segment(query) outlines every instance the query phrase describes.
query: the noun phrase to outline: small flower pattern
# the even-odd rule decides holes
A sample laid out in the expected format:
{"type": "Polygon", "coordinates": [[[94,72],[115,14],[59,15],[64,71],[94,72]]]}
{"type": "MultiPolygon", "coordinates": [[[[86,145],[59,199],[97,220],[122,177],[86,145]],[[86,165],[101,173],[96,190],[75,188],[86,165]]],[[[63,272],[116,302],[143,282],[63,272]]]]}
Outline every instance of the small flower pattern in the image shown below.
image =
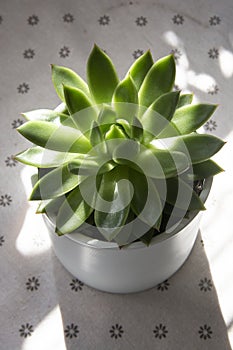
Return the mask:
{"type": "Polygon", "coordinates": [[[72,280],[71,284],[70,282],[71,290],[74,290],[76,292],[83,289],[84,283],[77,279],[72,279],[72,280]]]}
{"type": "Polygon", "coordinates": [[[211,26],[215,26],[220,24],[221,22],[221,18],[219,16],[213,15],[215,16],[210,17],[209,22],[211,26]]]}
{"type": "Polygon", "coordinates": [[[34,58],[35,54],[35,51],[32,49],[28,49],[23,52],[23,56],[24,58],[29,60],[34,58]]]}
{"type": "Polygon", "coordinates": [[[38,248],[40,248],[44,246],[45,244],[45,239],[44,239],[39,235],[37,233],[37,236],[36,234],[34,238],[33,236],[33,245],[37,247],[38,248]]]}
{"type": "Polygon", "coordinates": [[[159,284],[158,283],[157,290],[162,291],[167,291],[170,285],[171,284],[167,281],[169,280],[165,280],[165,281],[159,284]]]}
{"type": "Polygon", "coordinates": [[[207,121],[205,125],[204,126],[204,127],[206,131],[211,131],[209,132],[216,130],[217,126],[217,125],[216,121],[215,121],[211,119],[212,120],[207,121]]]}
{"type": "Polygon", "coordinates": [[[202,327],[201,325],[198,332],[200,337],[200,338],[206,340],[211,338],[213,333],[211,327],[205,324],[202,327]]]}
{"type": "Polygon", "coordinates": [[[184,17],[182,15],[178,14],[174,15],[172,19],[174,24],[179,25],[183,25],[184,21],[184,17]]]}
{"type": "Polygon", "coordinates": [[[15,160],[13,154],[12,156],[8,156],[5,161],[6,166],[9,167],[15,167],[17,164],[18,163],[16,159],[15,160]]]}
{"type": "Polygon", "coordinates": [[[215,48],[213,48],[208,51],[209,58],[213,59],[217,59],[219,56],[219,50],[215,48]]]}
{"type": "Polygon", "coordinates": [[[3,244],[5,241],[4,236],[0,236],[0,247],[4,245],[3,244]]]}
{"type": "Polygon", "coordinates": [[[111,338],[115,338],[116,339],[121,338],[124,332],[123,327],[121,325],[117,324],[113,325],[109,331],[110,333],[111,338]]]}
{"type": "Polygon", "coordinates": [[[215,84],[211,85],[207,90],[207,93],[211,95],[215,95],[218,94],[219,90],[219,87],[215,84]]]}
{"type": "Polygon", "coordinates": [[[24,123],[23,120],[22,120],[18,118],[19,119],[14,120],[11,124],[13,129],[15,129],[22,125],[24,123]]]}
{"type": "Polygon", "coordinates": [[[63,17],[63,21],[67,23],[72,23],[74,20],[74,16],[72,14],[68,13],[66,13],[63,17]]]}
{"type": "Polygon", "coordinates": [[[101,16],[98,20],[99,24],[103,26],[109,25],[110,21],[110,17],[106,15],[101,16]]]}
{"type": "Polygon", "coordinates": [[[176,84],[175,83],[173,89],[176,91],[178,91],[182,89],[176,84]]]}
{"type": "Polygon", "coordinates": [[[134,51],[133,54],[132,54],[135,59],[139,58],[142,54],[143,55],[144,52],[142,51],[144,50],[138,49],[134,51]]]}
{"type": "Polygon", "coordinates": [[[205,292],[213,290],[212,289],[213,285],[211,280],[205,277],[204,279],[201,279],[199,284],[200,290],[205,292]]]}
{"type": "Polygon", "coordinates": [[[34,15],[33,15],[29,17],[28,20],[27,19],[29,25],[34,26],[38,24],[39,23],[39,19],[38,16],[34,15]]]}
{"type": "Polygon", "coordinates": [[[24,94],[28,93],[29,89],[30,91],[29,85],[30,84],[28,84],[24,82],[25,83],[19,84],[19,86],[17,88],[19,94],[24,94]]]}
{"type": "Polygon", "coordinates": [[[172,49],[170,53],[173,54],[175,60],[177,63],[182,55],[181,51],[179,49],[175,48],[176,49],[172,49]]]}
{"type": "Polygon", "coordinates": [[[0,198],[0,206],[1,206],[5,207],[10,205],[12,201],[12,197],[10,195],[6,194],[5,195],[1,195],[0,198]]]}
{"type": "Polygon", "coordinates": [[[67,325],[65,330],[64,331],[66,337],[72,339],[72,338],[76,338],[77,337],[79,332],[78,325],[76,325],[73,323],[69,324],[71,325],[67,325]]]}
{"type": "Polygon", "coordinates": [[[32,278],[28,278],[28,281],[26,283],[26,289],[30,291],[38,290],[39,286],[40,286],[39,279],[33,276],[32,278]]]}
{"type": "Polygon", "coordinates": [[[142,16],[138,17],[137,18],[135,21],[136,25],[142,27],[142,26],[146,26],[147,22],[147,18],[142,16]]]}
{"type": "Polygon", "coordinates": [[[156,325],[154,330],[153,331],[155,338],[161,339],[166,338],[168,331],[166,326],[160,323],[159,325],[156,325]]]}
{"type": "Polygon", "coordinates": [[[24,324],[26,325],[23,324],[19,330],[20,336],[26,338],[29,336],[31,336],[32,332],[34,331],[33,326],[28,323],[24,324]]]}
{"type": "Polygon", "coordinates": [[[63,46],[60,50],[59,52],[59,56],[62,58],[65,58],[69,56],[70,54],[70,50],[67,46],[63,46]]]}

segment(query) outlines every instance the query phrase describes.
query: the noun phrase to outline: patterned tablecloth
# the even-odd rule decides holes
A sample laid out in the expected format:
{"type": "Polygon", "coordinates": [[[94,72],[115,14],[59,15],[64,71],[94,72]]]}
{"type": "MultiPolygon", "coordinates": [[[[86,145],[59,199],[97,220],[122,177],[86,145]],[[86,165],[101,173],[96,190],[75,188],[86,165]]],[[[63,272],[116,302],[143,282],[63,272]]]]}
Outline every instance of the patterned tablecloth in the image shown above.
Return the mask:
{"type": "Polygon", "coordinates": [[[1,218],[0,235],[0,310],[0,350],[52,350],[76,349],[87,350],[133,349],[186,350],[228,350],[233,342],[233,285],[232,168],[233,53],[233,0],[186,0],[131,0],[101,0],[97,1],[53,0],[1,0],[0,5],[0,80],[0,126],[1,130],[0,147],[0,214],[1,218]],[[227,170],[216,177],[197,241],[190,257],[186,263],[173,277],[154,288],[145,292],[131,295],[116,295],[99,292],[74,279],[62,266],[54,255],[41,217],[34,214],[35,205],[27,203],[27,197],[30,191],[30,176],[32,170],[16,162],[11,156],[29,145],[15,130],[24,121],[19,113],[38,108],[54,108],[59,102],[51,83],[49,62],[71,67],[85,77],[85,64],[94,42],[107,51],[112,58],[122,78],[132,62],[146,50],[150,48],[155,59],[173,52],[178,65],[176,87],[185,91],[194,91],[197,100],[220,104],[212,119],[203,126],[207,133],[214,134],[228,141],[225,147],[215,159],[227,170]]]}

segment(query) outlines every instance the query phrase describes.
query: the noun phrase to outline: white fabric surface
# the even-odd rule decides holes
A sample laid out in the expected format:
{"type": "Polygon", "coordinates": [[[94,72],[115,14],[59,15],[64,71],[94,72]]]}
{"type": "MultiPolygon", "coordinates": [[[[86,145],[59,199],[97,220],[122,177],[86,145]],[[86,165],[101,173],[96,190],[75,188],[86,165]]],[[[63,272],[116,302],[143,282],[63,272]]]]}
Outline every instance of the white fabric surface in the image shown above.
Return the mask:
{"type": "Polygon", "coordinates": [[[0,80],[0,126],[1,130],[0,147],[0,219],[0,284],[0,350],[25,350],[50,349],[65,350],[156,349],[165,350],[228,350],[233,342],[233,286],[232,173],[233,129],[232,125],[233,39],[233,0],[200,0],[194,1],[170,0],[122,1],[60,0],[40,1],[12,0],[0,2],[0,80]],[[122,77],[137,55],[150,48],[155,60],[175,50],[178,65],[176,84],[185,91],[194,91],[197,100],[218,103],[219,107],[209,123],[205,126],[206,132],[222,137],[228,142],[215,158],[226,171],[216,177],[202,222],[199,236],[192,254],[181,270],[165,283],[148,291],[132,295],[113,295],[93,290],[77,281],[63,268],[54,255],[41,217],[34,214],[36,206],[27,202],[30,186],[31,169],[14,162],[10,157],[29,146],[16,132],[15,127],[23,120],[19,113],[39,108],[54,108],[59,102],[51,84],[49,63],[54,63],[71,67],[85,77],[85,63],[94,42],[108,52],[122,77]]]}

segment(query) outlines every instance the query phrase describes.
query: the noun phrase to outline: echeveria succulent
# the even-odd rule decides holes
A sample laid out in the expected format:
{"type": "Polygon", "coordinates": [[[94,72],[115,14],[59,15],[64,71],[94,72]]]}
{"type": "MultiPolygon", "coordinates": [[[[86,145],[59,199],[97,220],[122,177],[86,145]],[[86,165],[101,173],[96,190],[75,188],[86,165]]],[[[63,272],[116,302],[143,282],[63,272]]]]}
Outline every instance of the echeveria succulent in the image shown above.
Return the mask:
{"type": "Polygon", "coordinates": [[[192,104],[192,94],[182,94],[178,91],[173,91],[175,76],[175,63],[172,55],[167,56],[154,63],[149,50],[134,62],[124,78],[120,81],[111,59],[95,44],[87,63],[87,83],[72,70],[61,66],[52,65],[52,80],[56,91],[63,104],[56,110],[41,109],[22,114],[28,121],[18,128],[19,132],[34,144],[31,148],[17,155],[16,159],[26,164],[47,170],[40,176],[31,193],[30,200],[40,200],[38,213],[56,213],[56,231],[58,235],[69,234],[84,224],[95,226],[107,240],[123,245],[140,239],[148,244],[154,235],[161,234],[190,212],[206,209],[194,187],[199,180],[202,184],[205,179],[223,171],[211,158],[225,143],[215,136],[197,133],[197,129],[205,123],[216,109],[216,105],[199,103],[192,104]]]}

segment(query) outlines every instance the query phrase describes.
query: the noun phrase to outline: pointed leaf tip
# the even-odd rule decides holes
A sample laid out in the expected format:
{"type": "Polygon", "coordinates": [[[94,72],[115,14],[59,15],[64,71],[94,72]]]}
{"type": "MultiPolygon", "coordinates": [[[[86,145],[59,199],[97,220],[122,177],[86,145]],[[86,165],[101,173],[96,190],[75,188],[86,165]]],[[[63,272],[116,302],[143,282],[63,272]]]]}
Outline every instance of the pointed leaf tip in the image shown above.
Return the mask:
{"type": "Polygon", "coordinates": [[[118,83],[118,79],[116,71],[114,66],[109,56],[95,44],[92,50],[88,59],[87,66],[87,79],[92,95],[97,103],[107,103],[111,101],[113,93],[118,83]]]}

